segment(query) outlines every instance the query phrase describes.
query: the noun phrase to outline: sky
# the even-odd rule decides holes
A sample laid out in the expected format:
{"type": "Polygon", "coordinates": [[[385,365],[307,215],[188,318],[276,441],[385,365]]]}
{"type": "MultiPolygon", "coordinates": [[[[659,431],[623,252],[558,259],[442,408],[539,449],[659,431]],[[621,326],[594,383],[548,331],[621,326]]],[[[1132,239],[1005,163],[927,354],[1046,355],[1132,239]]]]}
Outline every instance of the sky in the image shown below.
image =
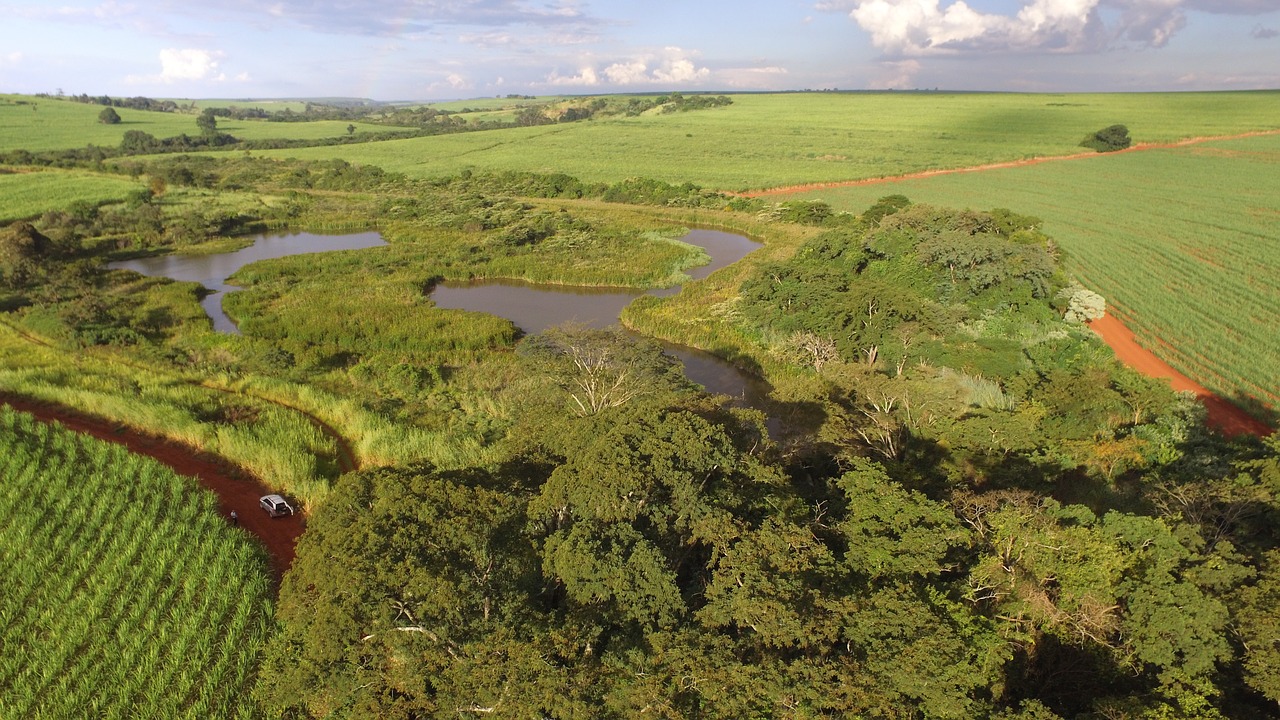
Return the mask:
{"type": "Polygon", "coordinates": [[[358,97],[383,101],[463,99],[521,94],[597,94],[623,92],[914,89],[1075,92],[1280,89],[1280,0],[643,0],[17,0],[0,0],[0,92],[196,98],[358,97]]]}

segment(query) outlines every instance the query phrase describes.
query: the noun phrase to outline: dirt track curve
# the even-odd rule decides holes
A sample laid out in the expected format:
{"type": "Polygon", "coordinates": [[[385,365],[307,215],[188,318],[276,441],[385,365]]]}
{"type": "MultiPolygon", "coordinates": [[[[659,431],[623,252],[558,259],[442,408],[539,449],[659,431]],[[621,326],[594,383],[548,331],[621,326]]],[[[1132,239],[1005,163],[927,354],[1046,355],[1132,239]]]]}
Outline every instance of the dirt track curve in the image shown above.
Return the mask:
{"type": "Polygon", "coordinates": [[[258,537],[267,548],[276,585],[294,561],[296,541],[305,529],[301,515],[270,519],[258,505],[260,497],[269,492],[258,480],[220,458],[171,441],[138,432],[113,422],[81,414],[64,407],[36,402],[16,396],[0,393],[0,402],[33,415],[43,422],[57,422],[69,429],[126,447],[130,452],[151,457],[172,468],[180,474],[197,478],[201,485],[217,493],[222,514],[229,519],[232,511],[237,513],[239,526],[258,537]]]}
{"type": "Polygon", "coordinates": [[[1101,153],[1092,151],[1058,156],[1037,157],[968,167],[922,171],[903,175],[830,182],[792,185],[738,193],[745,197],[762,197],[776,195],[784,195],[814,190],[882,184],[945,175],[977,172],[1035,165],[1053,162],[1093,158],[1152,150],[1181,147],[1214,141],[1280,134],[1280,129],[1221,136],[1195,137],[1167,143],[1140,143],[1123,150],[1101,153]]]}
{"type": "Polygon", "coordinates": [[[1127,365],[1148,376],[1168,379],[1175,390],[1193,392],[1206,407],[1208,423],[1229,437],[1247,434],[1262,436],[1270,435],[1273,431],[1267,424],[1247,413],[1242,409],[1220,397],[1176,370],[1138,343],[1133,333],[1119,320],[1110,314],[1089,323],[1091,328],[1111,347],[1118,358],[1127,365]]]}

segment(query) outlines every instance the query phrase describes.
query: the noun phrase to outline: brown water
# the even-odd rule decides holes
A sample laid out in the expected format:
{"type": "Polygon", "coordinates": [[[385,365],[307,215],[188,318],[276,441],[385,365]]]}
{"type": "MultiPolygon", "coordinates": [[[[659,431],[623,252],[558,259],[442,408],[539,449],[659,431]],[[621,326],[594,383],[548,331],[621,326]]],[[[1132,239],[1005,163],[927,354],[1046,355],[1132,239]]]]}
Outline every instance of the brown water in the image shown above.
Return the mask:
{"type": "MultiPolygon", "coordinates": [[[[509,281],[489,281],[474,283],[448,283],[437,286],[430,297],[439,307],[484,312],[507,318],[527,333],[536,333],[556,325],[573,322],[599,328],[617,324],[622,308],[643,294],[662,296],[678,293],[679,287],[647,291],[540,285],[509,281]]],[[[258,236],[253,245],[233,252],[207,255],[163,255],[109,263],[110,268],[131,270],[147,275],[196,282],[213,291],[200,301],[216,331],[228,333],[240,332],[222,309],[222,297],[238,288],[226,284],[226,279],[251,262],[307,253],[365,249],[387,244],[376,231],[348,235],[282,234],[258,236]]],[[[769,394],[768,384],[709,353],[678,344],[664,343],[665,350],[682,361],[686,376],[711,392],[734,397],[741,406],[759,406],[769,394]]],[[[719,231],[693,230],[681,240],[705,248],[711,262],[685,272],[695,281],[740,259],[760,245],[744,236],[719,231]]]]}
{"type": "MultiPolygon", "coordinates": [[[[602,328],[617,324],[621,311],[631,302],[642,295],[668,296],[679,292],[679,287],[651,291],[546,285],[502,280],[464,283],[442,283],[435,288],[430,297],[441,308],[484,312],[508,319],[526,333],[536,333],[556,325],[575,323],[597,328],[602,328]]],[[[769,387],[762,380],[707,352],[675,343],[664,343],[665,351],[683,361],[685,375],[711,392],[732,396],[742,406],[758,406],[768,397],[769,387]]],[[[713,230],[694,230],[680,240],[704,248],[711,259],[708,264],[685,271],[693,280],[701,279],[718,269],[733,263],[760,246],[742,235],[713,230]]]]}
{"type": "Polygon", "coordinates": [[[181,255],[171,254],[109,263],[108,268],[132,270],[144,275],[199,283],[213,292],[202,299],[201,304],[212,321],[215,332],[238,333],[238,329],[222,308],[223,294],[237,289],[233,286],[226,285],[226,279],[244,266],[256,261],[310,253],[363,249],[387,245],[377,231],[343,235],[318,235],[307,233],[260,235],[251,246],[236,251],[207,255],[181,255]]]}

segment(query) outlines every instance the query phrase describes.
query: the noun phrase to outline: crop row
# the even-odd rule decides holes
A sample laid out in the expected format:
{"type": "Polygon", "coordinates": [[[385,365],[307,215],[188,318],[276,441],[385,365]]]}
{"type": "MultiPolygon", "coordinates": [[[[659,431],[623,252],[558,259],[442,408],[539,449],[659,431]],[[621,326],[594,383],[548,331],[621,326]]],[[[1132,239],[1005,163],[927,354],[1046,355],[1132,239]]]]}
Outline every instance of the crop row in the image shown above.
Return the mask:
{"type": "Polygon", "coordinates": [[[1006,207],[1043,218],[1046,230],[1066,252],[1068,268],[1088,286],[1102,293],[1145,345],[1182,372],[1227,397],[1252,398],[1274,405],[1280,400],[1280,343],[1274,329],[1280,326],[1280,288],[1266,279],[1280,277],[1280,240],[1276,220],[1280,215],[1280,136],[1271,135],[1187,147],[1058,162],[1025,167],[807,192],[803,197],[826,200],[843,210],[860,211],[882,195],[901,193],[918,202],[973,208],[1006,207]]]}
{"type": "Polygon", "coordinates": [[[254,707],[244,700],[255,676],[258,652],[268,633],[272,616],[270,580],[262,550],[244,533],[229,527],[218,512],[215,497],[161,465],[114,446],[38,422],[5,406],[0,409],[0,564],[0,646],[0,717],[250,717],[254,707]]]}

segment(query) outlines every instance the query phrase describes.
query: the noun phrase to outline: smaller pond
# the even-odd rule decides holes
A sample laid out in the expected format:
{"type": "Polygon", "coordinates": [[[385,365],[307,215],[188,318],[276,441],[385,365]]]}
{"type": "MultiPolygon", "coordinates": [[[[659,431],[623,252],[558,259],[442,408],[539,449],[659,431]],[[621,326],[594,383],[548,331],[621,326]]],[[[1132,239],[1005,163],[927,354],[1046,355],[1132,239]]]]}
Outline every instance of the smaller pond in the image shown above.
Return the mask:
{"type": "MultiPolygon", "coordinates": [[[[575,323],[601,328],[616,324],[622,309],[641,295],[670,296],[680,291],[679,287],[650,290],[547,285],[505,280],[483,280],[463,283],[439,283],[430,296],[439,308],[484,312],[508,319],[527,333],[536,333],[556,325],[575,323]]],[[[693,230],[679,239],[684,242],[704,248],[710,258],[710,263],[687,270],[686,275],[695,280],[705,278],[714,271],[733,263],[759,247],[758,243],[744,236],[726,232],[707,230],[693,230]]]]}
{"type": "Polygon", "coordinates": [[[168,277],[175,280],[196,282],[214,292],[202,299],[201,304],[212,321],[214,330],[227,333],[238,333],[236,326],[223,310],[221,301],[224,293],[235,291],[237,287],[227,285],[225,280],[244,266],[256,261],[310,253],[362,249],[387,245],[377,231],[343,235],[319,235],[307,233],[260,235],[251,246],[232,252],[207,255],[181,255],[171,254],[109,263],[108,268],[131,270],[147,276],[168,277]]]}
{"type": "MultiPolygon", "coordinates": [[[[630,303],[642,295],[669,296],[679,292],[679,287],[648,291],[531,284],[522,282],[498,280],[463,283],[443,283],[437,286],[430,296],[438,307],[483,312],[508,319],[526,333],[536,333],[561,324],[576,323],[596,328],[602,328],[617,324],[621,311],[630,303]]],[[[686,376],[711,392],[732,396],[743,406],[759,406],[768,396],[769,388],[765,382],[712,354],[679,344],[663,343],[665,350],[683,362],[686,376]]],[[[759,247],[758,243],[742,235],[712,230],[692,230],[680,240],[704,248],[710,257],[710,263],[685,271],[693,279],[703,279],[716,270],[733,263],[759,247]]]]}

